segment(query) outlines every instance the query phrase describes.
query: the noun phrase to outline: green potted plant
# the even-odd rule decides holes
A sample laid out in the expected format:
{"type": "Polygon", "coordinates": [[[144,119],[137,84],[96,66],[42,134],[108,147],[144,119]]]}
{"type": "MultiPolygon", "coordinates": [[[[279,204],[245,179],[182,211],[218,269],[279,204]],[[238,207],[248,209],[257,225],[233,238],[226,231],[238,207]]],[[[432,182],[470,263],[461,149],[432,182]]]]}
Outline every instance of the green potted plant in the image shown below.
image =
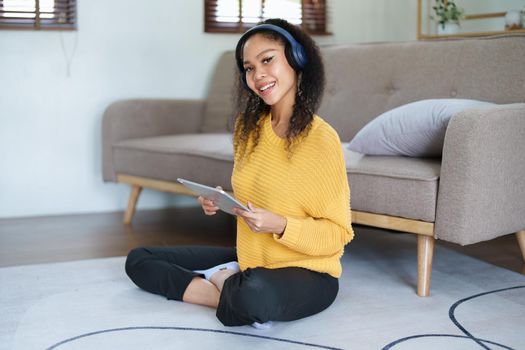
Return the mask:
{"type": "Polygon", "coordinates": [[[459,32],[459,24],[460,20],[464,18],[464,8],[459,7],[455,4],[454,0],[436,0],[436,4],[433,8],[436,15],[431,17],[432,19],[437,21],[438,25],[438,34],[455,34],[459,32]]]}

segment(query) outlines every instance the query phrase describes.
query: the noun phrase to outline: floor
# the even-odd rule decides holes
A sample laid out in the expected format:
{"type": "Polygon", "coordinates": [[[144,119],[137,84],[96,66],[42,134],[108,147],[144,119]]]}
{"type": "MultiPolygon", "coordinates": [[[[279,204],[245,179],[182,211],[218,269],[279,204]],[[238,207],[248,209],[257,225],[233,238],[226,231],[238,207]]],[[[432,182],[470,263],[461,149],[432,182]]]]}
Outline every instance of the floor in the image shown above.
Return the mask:
{"type": "MultiPolygon", "coordinates": [[[[132,224],[128,226],[122,223],[123,213],[119,212],[9,219],[0,219],[0,267],[107,257],[126,255],[129,250],[138,246],[195,244],[200,245],[233,246],[235,242],[235,227],[233,217],[220,212],[214,216],[208,217],[203,215],[201,209],[193,207],[156,210],[142,210],[137,212],[132,224]]],[[[515,235],[511,234],[486,242],[482,242],[464,247],[439,241],[438,244],[509,270],[525,273],[524,265],[515,235]]]]}

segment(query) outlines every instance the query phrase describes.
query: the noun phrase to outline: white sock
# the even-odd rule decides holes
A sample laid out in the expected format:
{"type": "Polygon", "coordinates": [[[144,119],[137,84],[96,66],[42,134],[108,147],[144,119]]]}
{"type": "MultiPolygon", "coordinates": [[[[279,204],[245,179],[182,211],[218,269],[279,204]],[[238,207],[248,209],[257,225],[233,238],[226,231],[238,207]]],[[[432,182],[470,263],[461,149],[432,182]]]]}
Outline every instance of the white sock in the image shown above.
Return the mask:
{"type": "Polygon", "coordinates": [[[251,324],[251,326],[259,330],[266,330],[272,328],[273,324],[273,322],[271,321],[266,321],[268,322],[262,323],[255,322],[251,324]]]}
{"type": "Polygon", "coordinates": [[[193,272],[204,274],[206,279],[209,280],[214,273],[220,270],[228,269],[233,270],[236,272],[240,272],[240,267],[238,263],[235,261],[231,261],[233,262],[230,262],[215,266],[209,269],[205,270],[196,270],[193,272]]]}

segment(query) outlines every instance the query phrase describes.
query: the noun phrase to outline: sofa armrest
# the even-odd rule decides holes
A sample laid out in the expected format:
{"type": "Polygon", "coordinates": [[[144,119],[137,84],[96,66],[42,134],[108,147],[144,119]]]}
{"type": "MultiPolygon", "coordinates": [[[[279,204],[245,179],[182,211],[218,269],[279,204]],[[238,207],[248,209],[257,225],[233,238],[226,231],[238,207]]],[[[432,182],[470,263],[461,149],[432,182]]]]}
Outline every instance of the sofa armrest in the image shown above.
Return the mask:
{"type": "Polygon", "coordinates": [[[447,128],[444,145],[436,215],[435,232],[437,238],[464,245],[486,240],[521,230],[525,228],[525,103],[500,106],[488,109],[478,109],[465,111],[452,118],[447,128]]]}
{"type": "Polygon", "coordinates": [[[199,133],[201,127],[205,102],[204,100],[165,100],[143,99],[136,99],[132,100],[123,100],[112,103],[105,111],[102,123],[102,154],[103,160],[102,169],[104,181],[116,181],[116,175],[113,168],[112,151],[113,144],[124,139],[188,133],[199,133]]]}

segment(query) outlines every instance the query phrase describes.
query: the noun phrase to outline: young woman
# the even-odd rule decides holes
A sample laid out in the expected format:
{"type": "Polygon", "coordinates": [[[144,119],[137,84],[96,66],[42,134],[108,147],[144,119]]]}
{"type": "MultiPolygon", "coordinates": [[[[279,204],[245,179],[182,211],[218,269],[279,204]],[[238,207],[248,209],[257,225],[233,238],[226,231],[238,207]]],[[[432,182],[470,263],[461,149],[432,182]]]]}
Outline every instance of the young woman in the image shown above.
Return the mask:
{"type": "MultiPolygon", "coordinates": [[[[292,321],[321,312],[333,302],[338,292],[338,279],[342,273],[340,260],[345,246],[353,237],[350,210],[350,195],[341,143],[334,129],[314,113],[318,108],[324,88],[324,71],[319,49],[311,38],[298,28],[283,20],[271,19],[263,22],[246,32],[239,41],[236,50],[236,58],[240,73],[237,101],[239,109],[235,122],[234,139],[234,164],[232,183],[235,196],[242,202],[247,203],[251,211],[237,209],[237,248],[185,246],[166,248],[139,248],[131,251],[126,262],[126,270],[130,278],[141,288],[173,299],[217,308],[217,317],[226,326],[252,325],[257,328],[269,328],[272,321],[292,321]]],[[[206,215],[214,215],[219,208],[206,198],[198,197],[206,215]]]]}

